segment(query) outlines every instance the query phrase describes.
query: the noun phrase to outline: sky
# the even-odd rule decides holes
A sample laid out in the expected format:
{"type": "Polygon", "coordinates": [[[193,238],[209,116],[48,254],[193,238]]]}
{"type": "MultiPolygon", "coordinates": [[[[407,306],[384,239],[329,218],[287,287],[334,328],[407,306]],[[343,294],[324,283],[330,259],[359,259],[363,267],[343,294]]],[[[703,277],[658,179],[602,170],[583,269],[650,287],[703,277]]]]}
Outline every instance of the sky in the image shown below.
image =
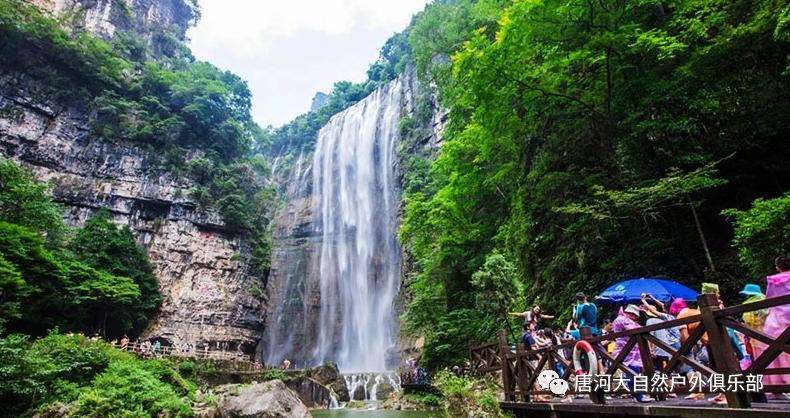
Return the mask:
{"type": "Polygon", "coordinates": [[[271,125],[278,127],[309,111],[312,99],[317,92],[330,93],[335,81],[361,82],[365,80],[368,66],[377,60],[381,48],[389,37],[407,27],[413,15],[423,10],[428,0],[198,0],[201,10],[201,17],[196,26],[188,31],[190,49],[198,60],[207,61],[224,71],[228,70],[246,80],[252,95],[252,117],[262,128],[271,125]]]}

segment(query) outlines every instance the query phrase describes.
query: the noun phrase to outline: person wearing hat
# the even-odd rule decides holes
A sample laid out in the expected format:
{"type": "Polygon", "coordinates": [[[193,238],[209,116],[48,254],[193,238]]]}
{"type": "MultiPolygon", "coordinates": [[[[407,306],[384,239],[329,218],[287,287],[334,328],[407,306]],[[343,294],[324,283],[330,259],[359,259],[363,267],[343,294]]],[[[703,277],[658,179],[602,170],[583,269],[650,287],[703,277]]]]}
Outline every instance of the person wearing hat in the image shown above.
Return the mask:
{"type": "MultiPolygon", "coordinates": [[[[774,298],[790,294],[790,256],[782,255],[775,259],[776,274],[767,277],[766,298],[774,298]]],[[[778,338],[790,325],[790,305],[780,305],[769,308],[769,312],[765,319],[763,327],[763,332],[773,338],[778,338]]],[[[764,376],[763,381],[765,385],[786,385],[790,384],[790,374],[775,374],[764,376]]],[[[767,367],[768,369],[779,368],[790,368],[790,356],[786,353],[782,353],[767,367]]],[[[790,395],[785,392],[780,394],[774,394],[774,397],[785,399],[790,399],[790,395]]]]}
{"type": "MultiPolygon", "coordinates": [[[[640,315],[640,310],[638,306],[633,304],[628,304],[623,311],[623,315],[619,315],[613,322],[613,332],[617,333],[641,327],[637,321],[640,315]]],[[[623,365],[630,368],[637,373],[641,373],[643,365],[641,357],[637,346],[635,345],[623,360],[623,365]]],[[[630,337],[616,337],[613,357],[617,358],[627,343],[630,337]]],[[[638,402],[650,402],[653,400],[647,395],[640,393],[634,395],[638,402]]],[[[627,375],[629,379],[631,388],[633,388],[633,380],[631,376],[627,375]]]]}
{"type": "MultiPolygon", "coordinates": [[[[756,330],[762,331],[766,316],[768,315],[768,308],[755,311],[747,312],[743,314],[744,323],[750,327],[756,330]]],[[[759,285],[755,284],[745,284],[744,289],[739,292],[739,294],[749,297],[742,303],[745,304],[760,301],[765,299],[765,294],[763,294],[759,285]]]]}
{"type": "Polygon", "coordinates": [[[723,302],[721,299],[721,295],[720,290],[718,284],[712,283],[702,283],[701,294],[715,294],[718,300],[719,306],[722,310],[725,307],[723,302]]]}
{"type": "MultiPolygon", "coordinates": [[[[745,324],[751,328],[762,332],[766,317],[769,311],[767,308],[754,311],[744,312],[742,318],[745,324]]],[[[760,301],[765,299],[765,294],[763,294],[759,285],[755,284],[746,284],[739,294],[749,297],[742,303],[745,304],[760,301]]],[[[748,344],[752,352],[751,356],[753,360],[765,350],[765,344],[753,339],[749,339],[748,344]]]]}

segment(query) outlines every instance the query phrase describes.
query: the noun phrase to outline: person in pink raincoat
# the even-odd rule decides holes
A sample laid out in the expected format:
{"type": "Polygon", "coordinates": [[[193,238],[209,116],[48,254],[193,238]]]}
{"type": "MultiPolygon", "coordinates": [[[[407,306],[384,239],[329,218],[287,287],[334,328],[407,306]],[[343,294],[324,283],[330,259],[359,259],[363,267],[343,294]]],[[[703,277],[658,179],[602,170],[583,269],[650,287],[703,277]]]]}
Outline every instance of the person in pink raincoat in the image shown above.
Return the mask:
{"type": "MultiPolygon", "coordinates": [[[[790,294],[790,256],[783,255],[776,258],[775,264],[778,274],[767,276],[767,282],[766,299],[774,298],[790,294]]],[[[763,332],[768,335],[775,338],[782,334],[790,325],[790,305],[782,305],[771,307],[766,318],[763,327],[763,332]]],[[[790,384],[790,375],[786,374],[778,375],[765,375],[762,382],[766,385],[770,384],[781,385],[790,384]]],[[[775,368],[790,368],[790,355],[783,353],[767,367],[770,369],[775,368]]],[[[784,393],[784,398],[788,395],[784,393]]]]}

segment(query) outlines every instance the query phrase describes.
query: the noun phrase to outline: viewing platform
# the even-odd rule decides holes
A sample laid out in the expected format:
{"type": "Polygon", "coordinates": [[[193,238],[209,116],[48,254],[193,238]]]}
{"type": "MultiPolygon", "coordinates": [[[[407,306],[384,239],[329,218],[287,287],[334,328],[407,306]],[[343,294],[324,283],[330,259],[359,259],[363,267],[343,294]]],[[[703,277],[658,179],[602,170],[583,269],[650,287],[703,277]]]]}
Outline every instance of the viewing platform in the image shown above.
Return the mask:
{"type": "Polygon", "coordinates": [[[603,336],[591,336],[588,326],[581,329],[582,340],[587,341],[597,358],[602,360],[605,367],[594,376],[586,375],[584,370],[577,370],[573,360],[562,355],[562,351],[572,352],[578,341],[527,351],[520,342],[512,352],[504,330],[500,330],[498,341],[478,346],[470,340],[470,360],[474,370],[481,374],[501,373],[502,408],[514,412],[517,417],[577,417],[581,415],[593,417],[643,416],[713,418],[744,417],[790,417],[790,400],[776,394],[790,393],[790,384],[761,384],[764,375],[790,375],[790,368],[768,368],[781,353],[790,353],[790,327],[776,338],[747,326],[739,320],[744,313],[790,304],[790,295],[721,309],[714,294],[702,294],[697,300],[701,314],[603,336]],[[706,383],[677,378],[670,391],[661,386],[662,375],[656,373],[652,361],[644,361],[641,377],[622,363],[632,349],[638,349],[642,358],[651,359],[651,344],[671,354],[664,370],[675,370],[678,365],[686,365],[706,378],[706,383]],[[731,328],[765,345],[764,350],[746,369],[742,370],[726,328],[731,328]],[[652,335],[653,331],[692,323],[699,323],[677,350],[652,335]],[[569,383],[570,390],[564,398],[539,387],[538,378],[540,372],[560,368],[559,378],[569,383]],[[645,384],[643,393],[627,387],[597,384],[602,377],[619,375],[618,379],[637,379],[645,384]],[[715,366],[708,366],[696,360],[690,352],[706,333],[708,350],[715,366]],[[598,343],[619,338],[628,338],[622,350],[615,358],[598,343]],[[656,401],[641,404],[629,396],[637,393],[648,394],[656,401]],[[684,396],[698,392],[706,393],[706,399],[688,400],[684,396]],[[713,405],[709,400],[716,394],[722,394],[724,401],[713,405]],[[535,396],[548,397],[549,401],[536,401],[535,396]],[[539,355],[539,360],[529,361],[529,356],[539,355]],[[667,397],[668,393],[676,394],[674,398],[667,397]]]}

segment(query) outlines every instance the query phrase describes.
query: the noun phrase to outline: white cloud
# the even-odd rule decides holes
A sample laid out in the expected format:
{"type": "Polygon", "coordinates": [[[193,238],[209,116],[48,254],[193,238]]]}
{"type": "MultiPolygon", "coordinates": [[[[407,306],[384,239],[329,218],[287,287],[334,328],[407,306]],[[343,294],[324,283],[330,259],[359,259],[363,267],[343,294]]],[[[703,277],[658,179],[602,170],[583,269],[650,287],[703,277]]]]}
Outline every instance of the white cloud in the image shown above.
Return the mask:
{"type": "Polygon", "coordinates": [[[192,39],[190,46],[198,59],[210,62],[224,70],[230,70],[248,81],[253,97],[253,116],[260,125],[280,125],[309,110],[310,100],[317,91],[328,92],[334,82],[344,80],[358,82],[363,80],[368,66],[377,59],[379,50],[389,36],[406,28],[413,15],[424,9],[427,0],[264,0],[199,0],[202,16],[196,27],[187,34],[192,39]]]}
{"type": "Polygon", "coordinates": [[[426,0],[394,0],[390,1],[352,0],[292,0],[288,1],[212,0],[199,0],[203,16],[197,26],[190,34],[194,41],[205,43],[214,47],[232,47],[240,43],[244,45],[244,49],[263,50],[272,46],[273,37],[290,36],[305,31],[313,31],[330,35],[335,35],[349,32],[357,25],[372,28],[387,28],[393,30],[401,30],[409,21],[410,17],[424,7],[426,0]]]}

